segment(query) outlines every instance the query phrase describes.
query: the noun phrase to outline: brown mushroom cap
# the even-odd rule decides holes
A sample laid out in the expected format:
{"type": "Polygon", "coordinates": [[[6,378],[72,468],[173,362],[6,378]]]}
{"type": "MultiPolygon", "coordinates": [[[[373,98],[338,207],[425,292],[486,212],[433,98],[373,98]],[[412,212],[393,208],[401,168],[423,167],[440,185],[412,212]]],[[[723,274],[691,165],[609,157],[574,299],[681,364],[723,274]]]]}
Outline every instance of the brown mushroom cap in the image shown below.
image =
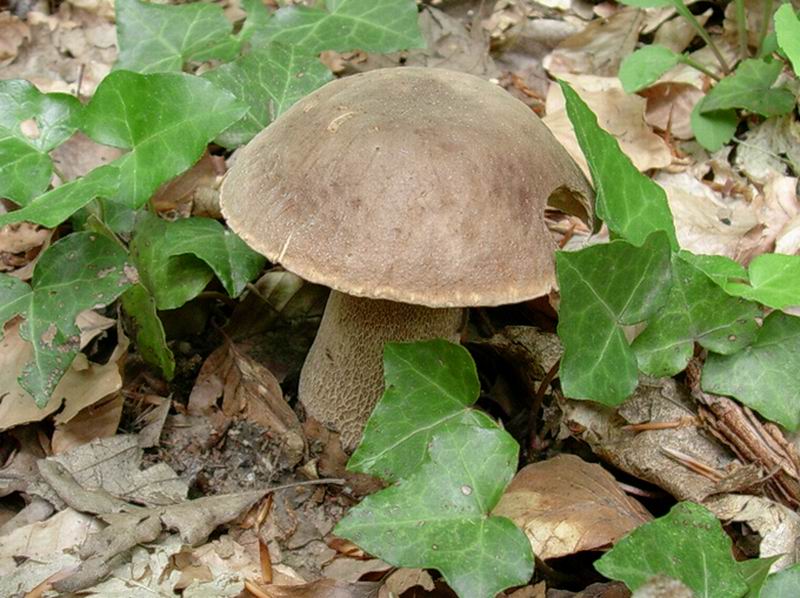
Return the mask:
{"type": "Polygon", "coordinates": [[[553,254],[555,247],[542,216],[550,194],[566,190],[590,198],[592,191],[579,168],[531,110],[500,88],[474,76],[446,70],[408,67],[372,71],[331,82],[297,103],[242,149],[222,188],[222,209],[229,225],[253,248],[301,277],[351,295],[437,307],[495,305],[516,302],[543,295],[555,284],[553,254]]]}

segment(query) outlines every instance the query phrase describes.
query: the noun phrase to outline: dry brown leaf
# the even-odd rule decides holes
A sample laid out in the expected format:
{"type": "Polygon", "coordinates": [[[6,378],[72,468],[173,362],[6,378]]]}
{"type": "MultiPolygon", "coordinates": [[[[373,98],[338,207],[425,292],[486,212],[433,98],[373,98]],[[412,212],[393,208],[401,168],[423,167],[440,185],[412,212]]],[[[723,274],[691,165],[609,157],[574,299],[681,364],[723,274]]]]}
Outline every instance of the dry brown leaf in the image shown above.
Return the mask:
{"type": "Polygon", "coordinates": [[[16,16],[7,11],[0,12],[0,67],[9,63],[17,56],[18,50],[25,41],[31,39],[31,34],[28,25],[22,21],[16,16]]]}
{"type": "Polygon", "coordinates": [[[675,223],[676,233],[681,247],[694,253],[720,255],[736,258],[742,238],[759,223],[757,213],[752,205],[740,199],[724,195],[694,176],[691,172],[671,173],[661,171],[653,178],[666,192],[675,223]]]}
{"type": "Polygon", "coordinates": [[[211,354],[202,367],[190,396],[188,409],[190,414],[205,414],[214,411],[217,399],[222,396],[222,412],[228,417],[244,419],[256,423],[269,432],[271,436],[282,444],[286,458],[292,466],[302,459],[305,443],[299,420],[284,398],[278,381],[271,371],[250,357],[232,343],[226,343],[211,354]]]}
{"type": "Polygon", "coordinates": [[[381,582],[348,582],[326,579],[321,579],[310,583],[300,585],[286,586],[271,585],[259,586],[262,595],[271,598],[372,598],[377,595],[381,582]]]}
{"type": "Polygon", "coordinates": [[[77,8],[85,9],[88,12],[96,14],[104,18],[109,21],[113,22],[115,14],[114,7],[114,0],[65,0],[70,4],[77,8]]]}
{"type": "Polygon", "coordinates": [[[111,437],[116,433],[122,416],[123,396],[117,393],[105,400],[84,409],[68,422],[64,424],[57,425],[52,437],[51,443],[53,454],[59,454],[96,439],[111,437]]]}
{"type": "Polygon", "coordinates": [[[764,253],[772,252],[792,255],[798,252],[800,237],[800,201],[797,194],[798,178],[774,175],[764,186],[762,195],[757,196],[753,204],[759,223],[746,234],[737,247],[736,259],[747,264],[755,257],[764,253]]]}
{"type": "Polygon", "coordinates": [[[564,414],[564,435],[572,434],[588,443],[601,459],[632,475],[662,488],[679,500],[689,500],[700,502],[717,490],[717,482],[689,469],[670,456],[664,449],[671,449],[690,456],[723,476],[734,463],[734,458],[727,450],[698,429],[695,420],[695,406],[686,388],[671,379],[657,380],[643,377],[633,396],[620,406],[618,410],[585,401],[566,401],[562,407],[564,414]],[[646,423],[670,424],[675,427],[642,431],[626,429],[625,425],[646,423]]]}
{"type": "Polygon", "coordinates": [[[234,574],[240,575],[243,579],[260,580],[260,568],[257,556],[228,535],[224,535],[213,541],[191,549],[185,549],[173,557],[176,568],[182,573],[175,589],[182,589],[189,586],[194,581],[209,581],[219,576],[234,574]]]}
{"type": "Polygon", "coordinates": [[[772,556],[783,555],[771,568],[775,571],[800,562],[800,515],[790,509],[767,498],[737,494],[731,494],[707,499],[703,504],[724,521],[744,522],[761,536],[762,540],[759,546],[759,556],[763,558],[772,556]]]}
{"type": "Polygon", "coordinates": [[[102,528],[102,524],[95,518],[67,508],[44,522],[31,524],[17,529],[2,538],[0,542],[0,596],[16,596],[29,591],[59,571],[77,566],[80,561],[76,550],[89,536],[102,528]],[[27,558],[22,565],[17,561],[21,558],[27,558]]]}
{"type": "MultiPolygon", "coordinates": [[[[86,310],[79,313],[76,319],[76,324],[80,331],[80,349],[84,349],[91,341],[104,331],[114,326],[116,320],[104,316],[92,310],[86,310]]],[[[127,342],[124,347],[127,349],[127,342]]]]}
{"type": "MultiPolygon", "coordinates": [[[[666,22],[657,29],[653,43],[665,46],[676,53],[682,53],[697,35],[697,31],[689,21],[682,17],[678,16],[666,22]]],[[[710,8],[704,12],[695,16],[700,25],[704,25],[712,13],[712,9],[710,8]]]]}
{"type": "Polygon", "coordinates": [[[417,586],[428,592],[433,591],[435,586],[431,576],[425,569],[418,569],[400,568],[393,572],[385,579],[380,591],[380,598],[388,598],[388,596],[401,596],[405,592],[410,589],[417,586]]]}
{"type": "Polygon", "coordinates": [[[625,494],[611,474],[598,465],[588,463],[574,455],[562,454],[552,459],[528,465],[518,472],[494,509],[493,514],[508,517],[525,532],[537,557],[543,560],[560,557],[587,550],[594,550],[611,544],[629,532],[651,519],[649,513],[636,501],[625,494]]]}
{"type": "MultiPolygon", "coordinates": [[[[49,402],[42,408],[37,407],[32,398],[19,386],[17,379],[26,363],[34,356],[31,345],[19,336],[19,321],[6,325],[4,337],[0,341],[0,388],[4,389],[4,393],[0,399],[0,431],[25,423],[42,420],[64,406],[64,410],[57,417],[57,421],[61,423],[68,421],[84,408],[119,390],[122,386],[119,363],[113,358],[106,364],[100,365],[89,362],[80,353],[72,366],[65,374],[56,388],[49,402]]],[[[127,339],[123,351],[122,344],[117,347],[116,358],[121,359],[127,349],[127,339]]]]}
{"type": "Polygon", "coordinates": [[[759,184],[764,184],[776,176],[789,174],[791,164],[796,169],[800,163],[800,123],[790,114],[782,117],[769,118],[751,128],[737,145],[736,154],[733,161],[736,168],[751,180],[759,184]]]}
{"type": "Polygon", "coordinates": [[[645,119],[648,125],[666,132],[672,137],[685,140],[695,138],[690,121],[691,113],[697,103],[704,97],[704,93],[693,85],[677,82],[665,82],[656,84],[641,92],[642,96],[646,98],[647,104],[645,119]]]}
{"type": "Polygon", "coordinates": [[[354,582],[358,581],[366,574],[376,572],[385,572],[393,567],[379,559],[361,559],[342,557],[340,556],[323,567],[323,573],[326,578],[348,582],[354,582]]]}
{"type": "MultiPolygon", "coordinates": [[[[617,139],[622,150],[640,171],[667,167],[672,161],[672,152],[664,140],[651,131],[644,118],[646,101],[639,96],[624,93],[618,78],[587,75],[572,75],[564,74],[559,77],[569,83],[578,94],[597,115],[599,125],[617,139]]],[[[543,121],[589,177],[588,165],[579,146],[565,109],[565,100],[558,84],[552,84],[547,97],[547,114],[543,121]]]]}
{"type": "Polygon", "coordinates": [[[206,216],[217,218],[221,217],[219,205],[219,181],[225,170],[225,163],[223,158],[219,156],[213,156],[206,152],[203,156],[191,169],[160,187],[150,201],[154,209],[159,212],[163,212],[176,210],[182,213],[206,216]]]}
{"type": "Polygon", "coordinates": [[[142,402],[150,406],[137,420],[137,424],[143,425],[137,436],[138,440],[138,445],[142,448],[147,448],[159,446],[161,435],[167,419],[172,402],[169,398],[152,395],[147,395],[142,398],[142,402]]]}
{"type": "Polygon", "coordinates": [[[121,156],[124,152],[118,148],[99,144],[89,138],[81,132],[78,132],[52,151],[51,155],[59,173],[66,179],[63,183],[76,179],[87,174],[96,168],[109,163],[121,156]]]}
{"type": "Polygon", "coordinates": [[[616,76],[622,59],[633,51],[644,23],[643,12],[635,8],[623,8],[608,18],[595,20],[580,32],[564,40],[543,62],[544,66],[551,74],[560,77],[566,74],[590,74],[609,77],[616,76]]]}
{"type": "MultiPolygon", "coordinates": [[[[32,223],[23,222],[0,227],[0,253],[9,253],[14,254],[26,252],[40,247],[52,233],[47,229],[32,223]]],[[[3,268],[2,262],[0,262],[0,268],[3,268]]]]}

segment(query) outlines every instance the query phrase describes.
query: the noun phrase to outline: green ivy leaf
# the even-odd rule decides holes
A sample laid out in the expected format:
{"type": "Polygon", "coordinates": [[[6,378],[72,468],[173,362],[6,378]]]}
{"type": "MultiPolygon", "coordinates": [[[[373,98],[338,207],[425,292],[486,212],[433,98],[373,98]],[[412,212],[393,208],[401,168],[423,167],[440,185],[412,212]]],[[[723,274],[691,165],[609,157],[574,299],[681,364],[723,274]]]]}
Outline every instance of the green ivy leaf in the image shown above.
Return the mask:
{"type": "Polygon", "coordinates": [[[693,591],[698,598],[740,598],[748,589],[732,553],[731,541],[714,515],[700,505],[688,502],[676,504],[667,515],[641,526],[616,543],[613,549],[595,563],[595,568],[606,577],[622,581],[634,591],[656,575],[664,575],[681,581],[693,591]]]}
{"type": "Polygon", "coordinates": [[[767,578],[771,567],[777,560],[781,558],[781,554],[774,556],[747,560],[737,562],[737,566],[743,578],[748,586],[748,592],[744,598],[760,598],[763,585],[767,578]]]}
{"type": "Polygon", "coordinates": [[[765,320],[753,344],[736,354],[724,356],[710,353],[702,373],[702,388],[708,392],[733,396],[768,419],[779,423],[791,430],[796,430],[800,425],[800,387],[797,383],[797,373],[800,369],[800,318],[773,311],[765,320]]]}
{"type": "Polygon", "coordinates": [[[240,42],[231,35],[232,23],[226,18],[220,5],[205,2],[177,5],[158,4],[136,0],[116,0],[116,15],[119,56],[114,69],[125,69],[143,73],[168,72],[180,72],[185,63],[192,61],[200,62],[213,59],[230,60],[238,53],[240,42]]]}
{"type": "Polygon", "coordinates": [[[107,306],[136,281],[136,273],[126,262],[127,254],[118,244],[104,236],[93,233],[83,232],[69,235],[55,243],[42,254],[34,270],[31,286],[6,275],[0,275],[0,326],[19,313],[26,319],[20,329],[21,336],[33,343],[34,359],[25,366],[18,383],[31,394],[39,406],[44,406],[61,378],[79,350],[79,331],[75,323],[76,316],[83,310],[107,306]]]}
{"type": "Polygon", "coordinates": [[[226,89],[247,105],[247,111],[243,118],[220,134],[215,141],[221,145],[231,148],[243,145],[298,100],[332,79],[332,74],[315,56],[304,53],[299,47],[275,43],[259,48],[231,63],[225,64],[202,75],[220,88],[226,89]]]}
{"type": "Polygon", "coordinates": [[[748,282],[729,281],[724,287],[729,294],[746,298],[776,309],[783,309],[789,307],[800,306],[800,256],[777,254],[763,254],[753,259],[748,268],[748,282]]]}
{"type": "MultiPolygon", "coordinates": [[[[505,588],[526,584],[532,575],[533,561],[530,544],[525,535],[508,519],[489,515],[516,471],[518,447],[512,438],[498,427],[486,428],[464,425],[453,425],[434,434],[429,441],[429,459],[413,474],[396,485],[365,498],[335,528],[335,534],[349,539],[365,550],[396,566],[405,567],[434,568],[440,571],[451,588],[460,596],[494,596],[505,588]]],[[[406,405],[407,413],[426,406],[431,402],[445,400],[445,386],[437,395],[419,394],[406,405]]],[[[428,367],[442,368],[433,362],[428,367]]]]}
{"type": "Polygon", "coordinates": [[[690,122],[692,130],[698,143],[707,150],[711,152],[718,151],[734,137],[739,119],[734,109],[719,110],[707,113],[704,108],[705,97],[695,105],[690,116],[690,122]]]}
{"type": "Polygon", "coordinates": [[[760,596],[760,598],[792,598],[796,597],[800,586],[800,563],[769,576],[763,586],[760,596]]]}
{"type": "Polygon", "coordinates": [[[22,80],[0,80],[0,127],[5,128],[18,138],[40,152],[45,153],[53,149],[68,139],[79,127],[82,107],[77,98],[68,94],[60,93],[43,94],[30,82],[22,80]],[[26,135],[21,127],[22,122],[31,120],[36,122],[36,134],[32,136],[26,135]]]}
{"type": "Polygon", "coordinates": [[[48,187],[52,174],[52,162],[49,156],[38,151],[14,135],[7,129],[0,127],[0,197],[8,198],[20,205],[24,205],[41,193],[48,187]]]}
{"type": "Polygon", "coordinates": [[[332,50],[342,52],[356,50],[378,53],[394,52],[399,50],[424,47],[425,43],[417,24],[417,8],[414,0],[325,0],[325,10],[299,5],[284,7],[275,12],[263,28],[256,30],[251,38],[254,45],[260,45],[270,42],[278,42],[301,47],[310,54],[317,54],[325,50],[332,50]]]}
{"type": "Polygon", "coordinates": [[[195,217],[170,222],[145,212],[137,222],[131,246],[131,257],[139,271],[142,283],[153,296],[158,309],[175,309],[196,296],[206,287],[214,272],[231,296],[238,296],[247,284],[261,269],[266,261],[264,257],[254,252],[238,237],[215,220],[195,217]]]}
{"type": "Polygon", "coordinates": [[[132,320],[136,333],[135,339],[138,352],[147,363],[159,369],[166,380],[170,380],[174,377],[175,369],[175,361],[174,356],[167,344],[165,332],[161,321],[157,313],[155,299],[143,284],[136,284],[126,291],[121,298],[123,310],[132,320]]]}
{"type": "Polygon", "coordinates": [[[628,93],[634,93],[655,83],[661,76],[680,62],[681,56],[668,48],[658,44],[643,47],[626,57],[621,64],[618,76],[623,85],[623,89],[628,93]]]}
{"type": "Polygon", "coordinates": [[[702,272],[682,259],[681,254],[674,254],[672,260],[672,287],[665,305],[652,319],[645,330],[636,338],[632,346],[635,351],[640,370],[652,376],[671,376],[683,370],[692,356],[695,342],[708,349],[723,354],[730,354],[740,350],[752,342],[757,332],[756,317],[761,315],[761,311],[756,304],[731,297],[702,272]]]}
{"type": "Polygon", "coordinates": [[[560,377],[564,394],[570,398],[594,400],[609,405],[618,405],[635,390],[638,380],[636,356],[626,340],[622,327],[644,321],[658,311],[666,301],[670,290],[670,247],[665,234],[661,232],[652,234],[640,248],[620,240],[608,244],[591,246],[576,252],[557,252],[557,272],[561,297],[558,332],[564,346],[560,377]]]}
{"type": "Polygon", "coordinates": [[[739,263],[725,256],[696,254],[686,251],[681,251],[681,258],[690,263],[696,268],[702,272],[722,288],[726,286],[730,279],[741,280],[747,280],[747,270],[739,263]]]}
{"type": "Polygon", "coordinates": [[[794,95],[788,89],[772,87],[781,71],[783,66],[781,62],[776,60],[747,59],[741,63],[733,74],[721,80],[704,98],[700,110],[704,114],[716,111],[741,108],[761,115],[765,117],[783,115],[793,110],[796,102],[794,95]]]}
{"type": "Polygon", "coordinates": [[[42,94],[31,82],[19,80],[0,81],[0,196],[8,198],[21,205],[25,205],[32,199],[46,190],[52,175],[52,162],[47,153],[71,136],[79,124],[82,106],[75,97],[62,93],[42,94]],[[23,128],[27,120],[30,127],[23,128]]]}
{"type": "Polygon", "coordinates": [[[113,199],[130,208],[138,208],[146,202],[159,186],[191,167],[201,156],[209,142],[243,115],[246,109],[228,92],[218,88],[203,78],[182,74],[165,73],[142,75],[126,71],[116,71],[107,76],[100,85],[90,103],[85,109],[83,128],[87,135],[102,144],[133,150],[114,162],[120,173],[119,194],[113,199]]]}
{"type": "Polygon", "coordinates": [[[796,75],[800,78],[800,20],[797,16],[791,3],[788,2],[781,5],[775,13],[774,17],[775,33],[777,37],[778,44],[782,50],[790,60],[796,75]]]}
{"type": "Polygon", "coordinates": [[[418,343],[388,343],[384,349],[385,392],[368,421],[360,444],[347,464],[350,470],[365,473],[393,481],[406,477],[416,470],[427,459],[428,445],[432,437],[454,426],[468,425],[493,428],[497,425],[483,414],[470,408],[479,397],[480,385],[474,363],[465,348],[442,340],[418,343]]]}
{"type": "Polygon", "coordinates": [[[74,213],[96,198],[106,198],[111,197],[117,193],[119,186],[119,170],[113,163],[95,169],[85,176],[60,186],[39,196],[24,207],[18,210],[0,215],[0,226],[23,221],[33,222],[52,229],[66,220],[74,213]]]}
{"type": "Polygon", "coordinates": [[[567,83],[559,81],[566,100],[567,113],[589,166],[596,191],[596,214],[605,222],[612,233],[636,245],[641,245],[650,234],[656,231],[665,232],[673,249],[678,248],[672,217],[664,190],[652,180],[638,171],[627,156],[622,152],[616,139],[599,126],[595,115],[567,83]]]}

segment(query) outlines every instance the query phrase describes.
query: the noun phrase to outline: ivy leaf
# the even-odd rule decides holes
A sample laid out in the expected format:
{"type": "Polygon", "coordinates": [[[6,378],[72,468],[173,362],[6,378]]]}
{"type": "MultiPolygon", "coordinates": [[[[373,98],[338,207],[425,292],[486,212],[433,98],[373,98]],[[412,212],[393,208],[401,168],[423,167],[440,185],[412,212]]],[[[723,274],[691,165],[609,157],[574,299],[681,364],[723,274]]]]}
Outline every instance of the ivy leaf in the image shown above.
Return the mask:
{"type": "Polygon", "coordinates": [[[734,109],[719,110],[707,112],[704,107],[704,98],[695,105],[690,116],[690,123],[697,142],[707,150],[711,152],[718,151],[734,137],[739,119],[734,109]]]}
{"type": "Polygon", "coordinates": [[[31,82],[19,80],[0,81],[0,196],[8,198],[21,205],[25,205],[32,199],[46,190],[52,175],[52,162],[47,153],[71,136],[78,127],[82,106],[75,97],[62,93],[42,94],[31,82]]]}
{"type": "Polygon", "coordinates": [[[606,577],[622,581],[634,591],[656,575],[664,575],[681,581],[693,591],[698,598],[737,598],[745,594],[748,588],[732,554],[731,541],[714,515],[698,504],[683,501],[674,506],[669,514],[639,527],[621,540],[607,553],[595,563],[595,568],[606,577]]]}
{"type": "Polygon", "coordinates": [[[742,561],[738,561],[737,565],[742,576],[748,586],[748,592],[745,598],[760,598],[763,585],[767,578],[771,567],[777,560],[781,558],[781,554],[769,557],[752,559],[742,561]]]}
{"type": "Polygon", "coordinates": [[[686,251],[682,251],[680,255],[683,260],[688,262],[707,276],[722,288],[726,286],[730,279],[741,280],[747,280],[747,270],[739,263],[725,256],[696,254],[686,251]]]}
{"type": "Polygon", "coordinates": [[[708,349],[723,354],[730,354],[740,350],[752,342],[757,332],[756,317],[761,315],[761,311],[756,304],[731,297],[703,273],[687,262],[678,254],[674,254],[672,260],[672,287],[665,305],[648,324],[647,328],[636,338],[632,346],[636,354],[640,369],[651,376],[671,376],[683,370],[692,356],[695,342],[708,349]]]}
{"type": "Polygon", "coordinates": [[[791,3],[784,3],[779,7],[774,16],[775,33],[777,37],[778,44],[782,50],[790,60],[796,75],[800,78],[800,20],[797,16],[791,3]]]}
{"type": "Polygon", "coordinates": [[[306,54],[298,47],[274,43],[254,50],[250,53],[234,61],[207,72],[203,76],[221,88],[229,91],[247,106],[247,111],[243,118],[220,134],[215,141],[221,145],[231,148],[243,145],[298,100],[332,79],[332,74],[315,56],[306,54]]]}
{"type": "MultiPolygon", "coordinates": [[[[354,542],[363,549],[396,566],[405,567],[434,568],[440,571],[451,588],[460,596],[494,596],[505,588],[526,584],[532,575],[533,561],[530,544],[525,535],[508,519],[489,515],[516,471],[518,447],[508,434],[496,427],[486,428],[464,425],[452,425],[433,434],[429,442],[429,459],[413,474],[396,485],[365,498],[335,528],[335,533],[354,542]]],[[[413,412],[445,397],[418,394],[407,405],[406,412],[413,412]]]]}
{"type": "Polygon", "coordinates": [[[681,55],[662,45],[654,44],[643,47],[626,57],[621,64],[618,75],[624,90],[628,93],[634,93],[653,84],[665,73],[681,61],[681,55]]]}
{"type": "Polygon", "coordinates": [[[38,151],[20,139],[7,129],[0,127],[0,197],[8,198],[20,205],[24,205],[45,190],[49,184],[52,174],[52,162],[49,156],[38,151]]]}
{"type": "Polygon", "coordinates": [[[201,156],[209,142],[243,115],[246,109],[229,92],[219,89],[207,80],[190,75],[165,73],[142,75],[126,71],[116,71],[107,76],[101,83],[89,105],[85,108],[83,130],[98,143],[133,150],[112,163],[119,168],[120,180],[119,192],[113,199],[130,208],[138,208],[146,202],[159,186],[191,167],[201,156]]]}
{"type": "Polygon", "coordinates": [[[760,598],[792,598],[797,595],[798,589],[800,586],[800,563],[771,575],[766,580],[761,590],[760,598]]]}
{"type": "Polygon", "coordinates": [[[784,65],[779,61],[770,61],[759,59],[747,59],[741,63],[733,74],[721,80],[704,98],[700,110],[703,114],[720,110],[741,108],[761,115],[765,117],[783,115],[793,110],[796,102],[794,95],[788,90],[783,88],[772,88],[784,65]]]}
{"type": "Polygon", "coordinates": [[[708,392],[732,396],[770,420],[777,422],[791,430],[796,430],[800,425],[800,387],[796,382],[797,373],[800,369],[800,318],[790,316],[780,312],[773,312],[766,318],[753,343],[743,350],[732,355],[709,354],[703,370],[701,383],[704,390],[708,392]]]}
{"type": "Polygon", "coordinates": [[[670,290],[670,247],[665,234],[660,232],[652,234],[640,248],[620,240],[608,244],[591,246],[576,252],[557,252],[557,272],[561,297],[558,332],[564,346],[560,377],[564,394],[570,398],[594,400],[609,405],[618,405],[635,390],[638,380],[636,356],[626,340],[622,327],[644,321],[658,311],[666,301],[670,290]]]}
{"type": "Polygon", "coordinates": [[[678,248],[672,217],[664,190],[652,180],[638,171],[627,156],[622,152],[616,139],[598,125],[596,117],[591,110],[566,82],[559,81],[566,100],[566,110],[589,166],[596,191],[596,213],[608,226],[612,233],[636,245],[641,245],[652,232],[659,231],[665,232],[673,249],[678,248]]]}
{"type": "Polygon", "coordinates": [[[283,7],[275,12],[263,28],[255,31],[251,39],[254,45],[276,42],[302,47],[308,54],[317,54],[325,50],[344,51],[361,50],[367,52],[384,53],[407,49],[425,47],[425,42],[418,27],[416,3],[412,0],[325,0],[325,10],[298,5],[283,7]]]}
{"type": "Polygon", "coordinates": [[[106,198],[111,197],[117,193],[119,186],[119,170],[113,163],[95,169],[85,176],[60,186],[39,196],[24,207],[18,210],[0,215],[0,226],[23,221],[33,222],[52,229],[66,220],[75,212],[89,203],[96,198],[106,198]]]}
{"type": "Polygon", "coordinates": [[[419,343],[387,343],[384,350],[385,392],[366,425],[361,442],[347,464],[350,470],[377,476],[389,481],[396,481],[413,473],[427,457],[428,445],[433,436],[455,426],[469,425],[493,428],[497,425],[484,414],[469,408],[479,397],[480,385],[474,363],[466,349],[443,340],[435,340],[419,343]]]}
{"type": "Polygon", "coordinates": [[[171,380],[175,373],[175,362],[174,355],[167,345],[166,337],[163,325],[157,313],[155,300],[145,286],[139,283],[126,290],[121,299],[123,310],[132,320],[136,333],[135,338],[138,352],[147,363],[159,369],[166,380],[171,380]]]}
{"type": "Polygon", "coordinates": [[[265,258],[251,250],[242,240],[215,220],[195,217],[169,222],[145,212],[137,222],[131,246],[131,257],[139,271],[142,283],[153,296],[158,309],[175,309],[199,294],[209,282],[214,272],[230,295],[237,296],[264,265],[265,258]]]}
{"type": "Polygon", "coordinates": [[[21,80],[0,81],[0,127],[7,129],[11,134],[40,152],[45,153],[53,149],[68,139],[79,128],[82,106],[76,97],[63,93],[42,93],[30,82],[21,80]],[[21,126],[24,121],[35,121],[35,134],[26,134],[21,126]]]}
{"type": "Polygon", "coordinates": [[[79,330],[75,323],[76,316],[83,310],[107,306],[136,281],[136,272],[126,262],[126,251],[106,236],[86,232],[70,234],[54,244],[42,254],[34,270],[31,286],[6,275],[0,275],[0,326],[19,313],[26,319],[20,329],[21,336],[33,344],[34,359],[25,366],[18,383],[31,394],[39,406],[44,406],[61,378],[79,350],[79,330]]]}
{"type": "Polygon", "coordinates": [[[800,306],[800,256],[777,254],[763,254],[753,259],[748,268],[748,283],[732,281],[725,284],[724,288],[729,294],[746,298],[776,309],[782,309],[795,306],[800,306]]]}
{"type": "Polygon", "coordinates": [[[239,52],[239,42],[232,34],[232,23],[226,18],[220,5],[202,2],[178,5],[157,4],[138,0],[116,0],[116,15],[119,56],[114,69],[125,69],[143,73],[168,72],[180,72],[187,61],[230,60],[239,52]]]}

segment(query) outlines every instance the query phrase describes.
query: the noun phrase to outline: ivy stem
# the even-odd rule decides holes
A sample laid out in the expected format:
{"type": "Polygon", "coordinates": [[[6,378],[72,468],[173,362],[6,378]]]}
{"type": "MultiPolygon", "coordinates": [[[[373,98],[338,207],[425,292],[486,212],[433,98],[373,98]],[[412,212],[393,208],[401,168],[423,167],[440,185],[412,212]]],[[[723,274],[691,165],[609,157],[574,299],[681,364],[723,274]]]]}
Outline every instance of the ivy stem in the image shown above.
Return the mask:
{"type": "Polygon", "coordinates": [[[681,63],[685,64],[701,72],[716,81],[720,81],[720,77],[708,69],[700,63],[686,55],[681,55],[679,59],[681,63]]]}
{"type": "Polygon", "coordinates": [[[672,0],[672,3],[679,15],[685,18],[703,40],[709,47],[715,56],[725,74],[729,73],[731,69],[721,52],[710,36],[684,3],[680,0],[672,0]]]}
{"type": "Polygon", "coordinates": [[[739,53],[742,60],[746,59],[748,55],[747,32],[745,6],[744,0],[736,0],[735,2],[737,26],[738,32],[739,53]]]}
{"type": "Polygon", "coordinates": [[[773,0],[764,0],[764,11],[762,15],[762,21],[758,37],[758,52],[760,57],[763,50],[764,41],[768,33],[770,20],[772,15],[773,4],[773,0]]]}

